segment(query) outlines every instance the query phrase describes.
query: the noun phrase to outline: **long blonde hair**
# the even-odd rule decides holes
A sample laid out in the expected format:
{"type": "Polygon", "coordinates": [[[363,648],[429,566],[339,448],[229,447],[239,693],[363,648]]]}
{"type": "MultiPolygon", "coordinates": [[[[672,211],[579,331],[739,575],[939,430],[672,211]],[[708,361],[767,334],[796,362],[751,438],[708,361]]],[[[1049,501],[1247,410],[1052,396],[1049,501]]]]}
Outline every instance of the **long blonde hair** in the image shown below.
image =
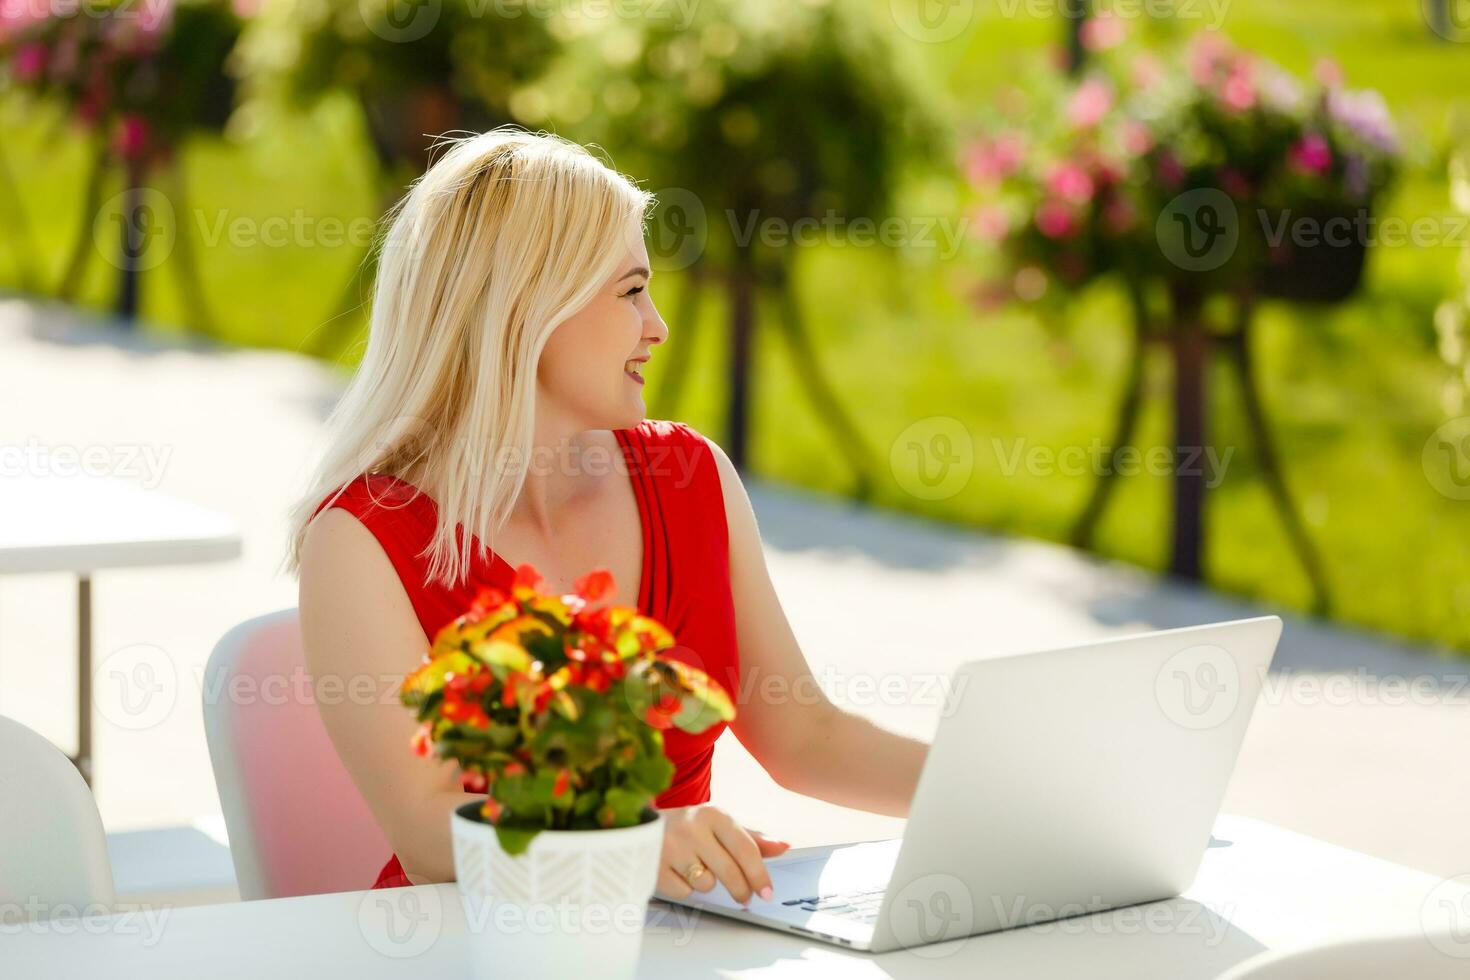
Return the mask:
{"type": "Polygon", "coordinates": [[[298,569],[305,532],[322,501],[364,473],[387,473],[425,491],[437,505],[438,523],[428,552],[430,579],[452,585],[465,577],[471,565],[471,534],[484,550],[509,514],[523,485],[532,450],[536,367],[552,330],[592,300],[626,252],[630,235],[639,235],[653,197],[577,144],[553,135],[507,128],[445,141],[446,151],[395,206],[381,246],[365,357],[328,421],[328,444],[308,491],[292,509],[289,568],[298,569]]]}

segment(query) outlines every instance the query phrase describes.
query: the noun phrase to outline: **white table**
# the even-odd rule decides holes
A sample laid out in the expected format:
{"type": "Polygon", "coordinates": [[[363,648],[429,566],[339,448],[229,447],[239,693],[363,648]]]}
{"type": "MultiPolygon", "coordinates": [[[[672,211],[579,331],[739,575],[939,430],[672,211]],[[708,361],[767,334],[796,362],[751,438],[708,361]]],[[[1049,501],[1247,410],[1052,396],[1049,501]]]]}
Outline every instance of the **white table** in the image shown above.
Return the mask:
{"type": "Polygon", "coordinates": [[[241,555],[240,532],[229,519],[196,506],[119,480],[79,476],[71,478],[41,477],[0,478],[0,576],[64,572],[76,575],[78,628],[77,753],[73,760],[90,784],[92,776],[92,636],[91,577],[100,569],[188,564],[229,560],[241,555]]]}
{"type": "MultiPolygon", "coordinates": [[[[1364,935],[1414,933],[1446,925],[1442,917],[1470,907],[1470,888],[1248,819],[1222,816],[1197,879],[1182,898],[880,956],[852,952],[654,902],[645,932],[640,976],[652,978],[822,976],[942,978],[955,977],[1205,980],[1264,950],[1295,949],[1364,935]]],[[[7,975],[35,980],[97,976],[121,980],[240,980],[308,978],[466,978],[474,976],[466,914],[454,884],[448,884],[131,913],[26,925],[0,920],[0,961],[7,975]]],[[[1461,922],[1463,944],[1445,954],[1463,956],[1470,975],[1470,928],[1461,922]]],[[[510,964],[500,978],[528,975],[510,964]]]]}

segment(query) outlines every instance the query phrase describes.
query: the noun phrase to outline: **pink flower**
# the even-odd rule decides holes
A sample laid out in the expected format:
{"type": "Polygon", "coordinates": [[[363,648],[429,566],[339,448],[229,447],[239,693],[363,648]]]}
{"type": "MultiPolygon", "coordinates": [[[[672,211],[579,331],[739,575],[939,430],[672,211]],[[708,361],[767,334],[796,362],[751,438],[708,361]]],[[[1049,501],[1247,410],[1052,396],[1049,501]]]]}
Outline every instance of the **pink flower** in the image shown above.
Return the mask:
{"type": "Polygon", "coordinates": [[[1059,201],[1049,200],[1039,205],[1035,214],[1035,223],[1039,231],[1048,238],[1059,239],[1068,238],[1077,231],[1077,224],[1073,211],[1059,201]]]}
{"type": "Polygon", "coordinates": [[[137,114],[130,113],[120,118],[114,137],[113,146],[117,155],[126,160],[132,160],[141,157],[148,148],[151,138],[151,128],[147,120],[137,114]]]}
{"type": "Polygon", "coordinates": [[[1081,31],[1081,43],[1087,51],[1100,51],[1114,47],[1124,39],[1126,32],[1124,23],[1118,18],[1102,11],[1084,21],[1081,31]]]}
{"type": "Polygon", "coordinates": [[[1073,203],[1084,203],[1091,199],[1095,189],[1093,178],[1081,167],[1072,163],[1062,163],[1053,168],[1047,179],[1047,185],[1050,191],[1062,200],[1073,203]]]}
{"type": "Polygon", "coordinates": [[[1113,234],[1121,234],[1129,230],[1134,226],[1136,219],[1136,213],[1131,203],[1122,198],[1114,197],[1108,201],[1103,212],[1103,219],[1105,227],[1113,234]]]}
{"type": "Polygon", "coordinates": [[[1239,199],[1248,197],[1252,191],[1250,181],[1239,171],[1233,168],[1225,168],[1220,175],[1220,185],[1222,190],[1232,198],[1239,199]]]}
{"type": "Polygon", "coordinates": [[[1096,185],[1105,186],[1115,185],[1121,182],[1124,176],[1123,170],[1112,161],[1098,157],[1093,160],[1092,174],[1096,185]]]}
{"type": "Polygon", "coordinates": [[[44,43],[32,42],[21,47],[15,52],[12,62],[12,69],[17,80],[23,82],[30,82],[38,79],[45,73],[48,57],[48,51],[44,43]]]}
{"type": "Polygon", "coordinates": [[[1197,85],[1208,86],[1213,82],[1219,72],[1232,55],[1231,47],[1218,33],[1211,31],[1201,31],[1192,38],[1190,53],[1190,65],[1191,75],[1197,85]]]}
{"type": "Polygon", "coordinates": [[[1330,169],[1332,162],[1332,152],[1327,142],[1320,134],[1310,133],[1301,138],[1289,151],[1289,158],[1291,166],[1301,172],[1314,175],[1323,174],[1330,169]]]}
{"type": "Polygon", "coordinates": [[[1220,95],[1222,101],[1227,108],[1236,112],[1244,112],[1255,106],[1257,100],[1255,90],[1246,70],[1232,70],[1222,87],[1220,95]]]}
{"type": "Polygon", "coordinates": [[[1113,107],[1113,94],[1111,89],[1105,82],[1095,79],[1089,79],[1080,85],[1070,99],[1067,109],[1068,120],[1075,126],[1082,128],[1089,128],[1096,125],[1113,107]]]}
{"type": "Polygon", "coordinates": [[[1318,59],[1314,67],[1314,74],[1318,82],[1329,88],[1338,88],[1344,84],[1344,74],[1341,67],[1336,61],[1329,58],[1318,59]]]}
{"type": "Polygon", "coordinates": [[[1136,87],[1146,89],[1152,87],[1160,81],[1165,73],[1157,57],[1144,53],[1134,59],[1131,68],[1130,76],[1133,83],[1136,87]]]}
{"type": "Polygon", "coordinates": [[[1122,141],[1125,148],[1130,154],[1141,155],[1146,153],[1153,148],[1154,142],[1152,134],[1146,125],[1136,120],[1127,120],[1122,130],[1122,141]]]}
{"type": "Polygon", "coordinates": [[[971,217],[978,237],[994,242],[1003,239],[1010,230],[1009,218],[1002,207],[993,204],[979,207],[972,212],[971,217]]]}
{"type": "Polygon", "coordinates": [[[1019,136],[1013,133],[1005,133],[991,142],[977,141],[969,146],[965,152],[962,165],[967,177],[972,184],[979,186],[991,185],[1007,178],[1018,170],[1024,157],[1024,146],[1019,136]]]}
{"type": "Polygon", "coordinates": [[[1169,150],[1164,150],[1159,155],[1157,161],[1157,170],[1160,178],[1166,186],[1171,188],[1179,186],[1184,179],[1185,171],[1178,159],[1169,150]]]}

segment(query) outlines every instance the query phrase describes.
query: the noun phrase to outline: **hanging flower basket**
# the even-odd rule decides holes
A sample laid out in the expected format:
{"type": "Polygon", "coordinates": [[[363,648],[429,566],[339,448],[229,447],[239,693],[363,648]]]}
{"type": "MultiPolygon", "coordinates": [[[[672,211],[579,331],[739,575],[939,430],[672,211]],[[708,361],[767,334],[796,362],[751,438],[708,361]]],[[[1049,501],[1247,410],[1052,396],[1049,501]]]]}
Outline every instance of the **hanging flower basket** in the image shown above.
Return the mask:
{"type": "Polygon", "coordinates": [[[1277,245],[1267,247],[1260,276],[1258,292],[1264,297],[1298,302],[1325,303],[1340,302],[1350,297],[1361,283],[1367,259],[1367,242],[1357,231],[1359,212],[1340,209],[1336,211],[1317,211],[1290,216],[1289,222],[1302,222],[1316,234],[1316,241],[1302,244],[1285,235],[1277,245]]]}

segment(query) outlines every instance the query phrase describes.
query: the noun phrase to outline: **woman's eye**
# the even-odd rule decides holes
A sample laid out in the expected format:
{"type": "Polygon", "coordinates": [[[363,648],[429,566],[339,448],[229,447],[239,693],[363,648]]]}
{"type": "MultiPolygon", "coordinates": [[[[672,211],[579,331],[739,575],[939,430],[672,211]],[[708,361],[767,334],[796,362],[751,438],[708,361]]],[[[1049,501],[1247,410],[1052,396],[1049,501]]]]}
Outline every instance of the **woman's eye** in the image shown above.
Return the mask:
{"type": "Polygon", "coordinates": [[[626,298],[630,298],[644,291],[645,286],[638,286],[632,288],[622,295],[626,298]]]}

